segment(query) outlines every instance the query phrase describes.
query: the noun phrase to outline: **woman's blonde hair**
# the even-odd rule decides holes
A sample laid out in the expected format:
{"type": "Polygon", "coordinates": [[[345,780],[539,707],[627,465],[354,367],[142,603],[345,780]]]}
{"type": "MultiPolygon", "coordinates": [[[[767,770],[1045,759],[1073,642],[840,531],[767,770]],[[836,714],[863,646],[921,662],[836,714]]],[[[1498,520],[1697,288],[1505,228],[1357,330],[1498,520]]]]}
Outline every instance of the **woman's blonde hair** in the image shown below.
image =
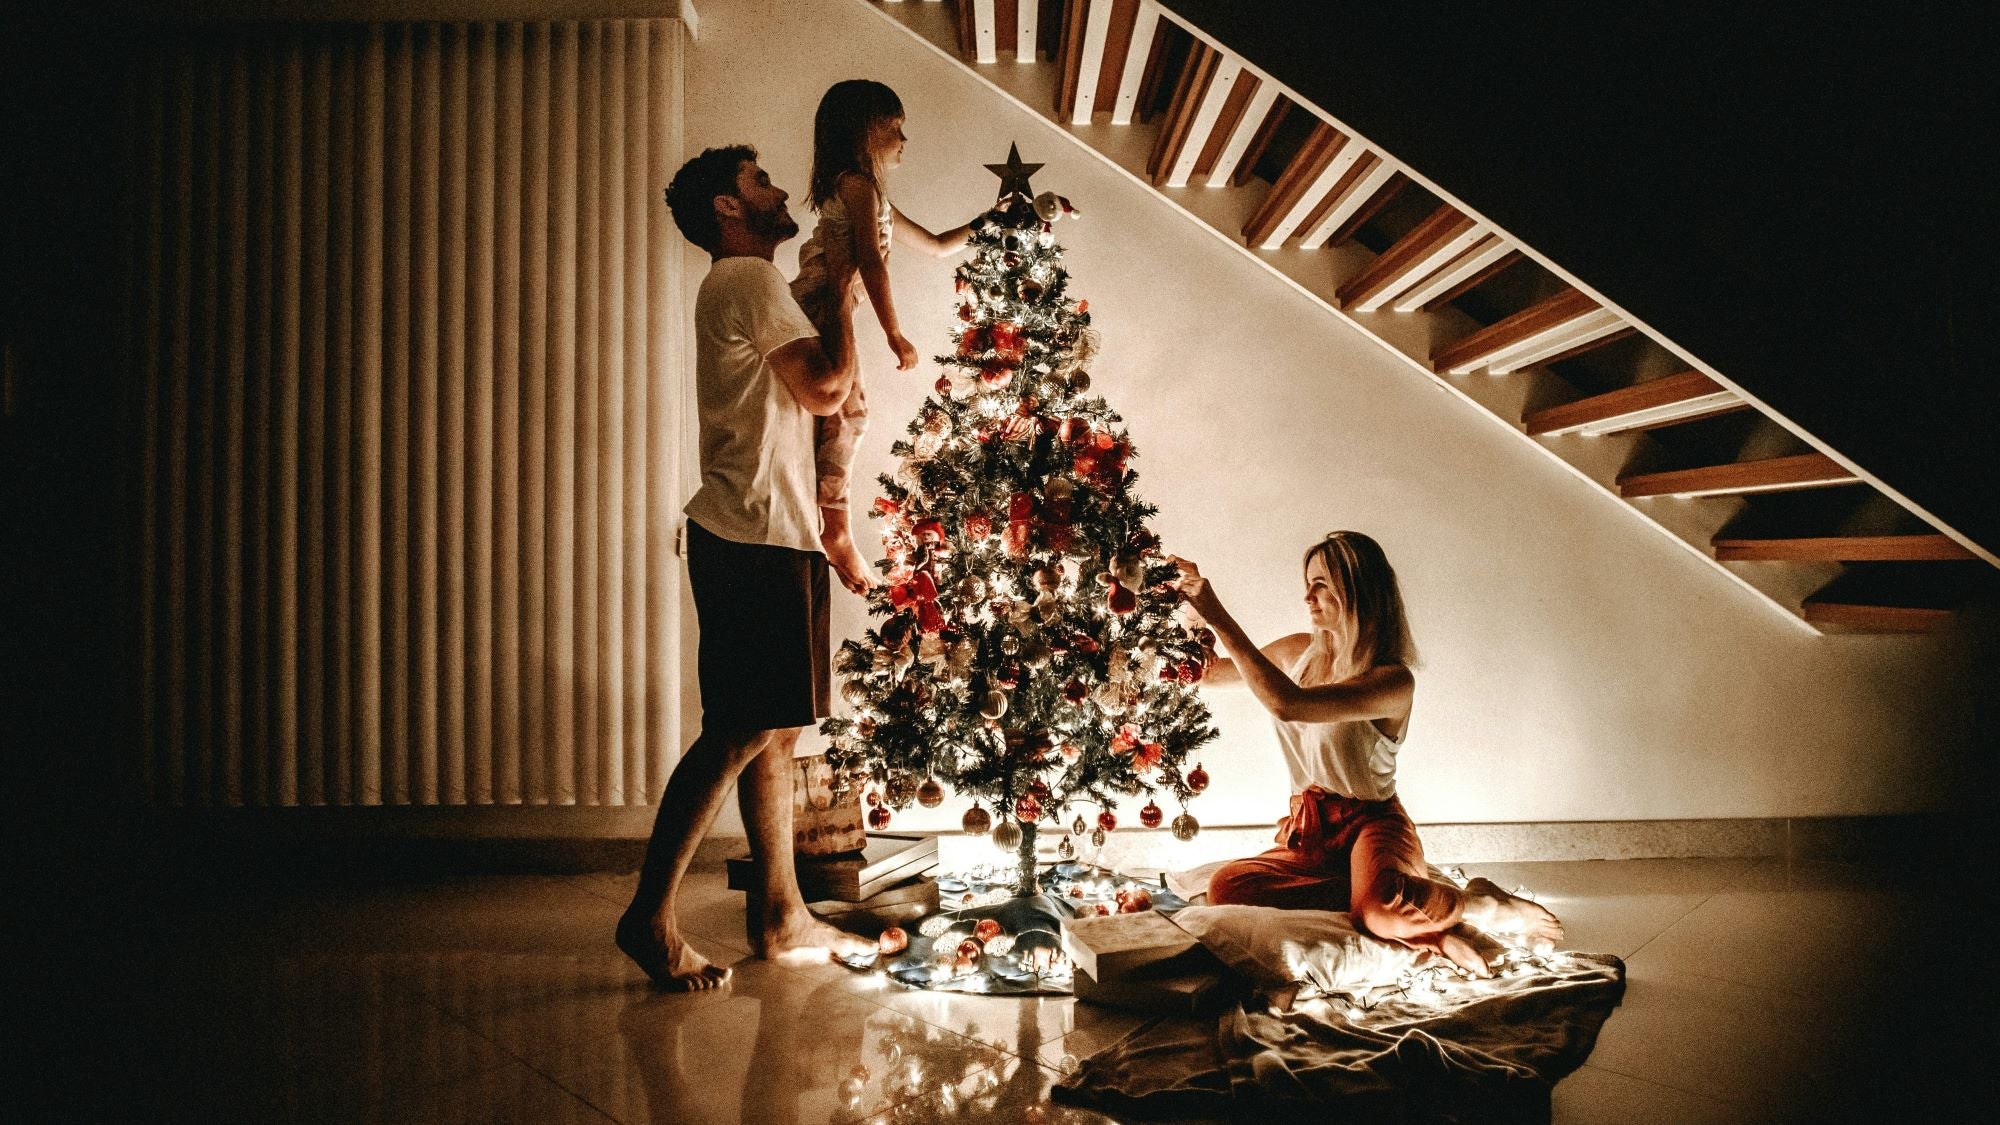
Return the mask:
{"type": "Polygon", "coordinates": [[[1397,578],[1380,545],[1368,535],[1352,531],[1335,531],[1306,550],[1302,563],[1302,572],[1317,557],[1326,568],[1342,606],[1346,627],[1339,632],[1346,642],[1336,653],[1327,642],[1329,633],[1314,631],[1302,679],[1311,685],[1346,680],[1381,664],[1400,663],[1414,668],[1419,660],[1397,578]]]}

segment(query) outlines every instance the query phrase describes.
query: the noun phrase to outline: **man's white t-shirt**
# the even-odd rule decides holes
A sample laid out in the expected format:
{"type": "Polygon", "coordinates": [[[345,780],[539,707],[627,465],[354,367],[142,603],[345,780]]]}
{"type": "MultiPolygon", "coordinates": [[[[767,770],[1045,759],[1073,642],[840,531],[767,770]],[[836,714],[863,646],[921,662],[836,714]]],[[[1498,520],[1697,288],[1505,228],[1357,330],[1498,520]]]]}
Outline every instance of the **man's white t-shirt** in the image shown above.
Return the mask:
{"type": "Polygon", "coordinates": [[[762,258],[743,256],[716,260],[700,287],[695,307],[696,373],[701,484],[683,512],[720,539],[820,552],[814,446],[815,418],[797,402],[767,362],[771,352],[795,340],[818,335],[773,263],[762,258]]]}

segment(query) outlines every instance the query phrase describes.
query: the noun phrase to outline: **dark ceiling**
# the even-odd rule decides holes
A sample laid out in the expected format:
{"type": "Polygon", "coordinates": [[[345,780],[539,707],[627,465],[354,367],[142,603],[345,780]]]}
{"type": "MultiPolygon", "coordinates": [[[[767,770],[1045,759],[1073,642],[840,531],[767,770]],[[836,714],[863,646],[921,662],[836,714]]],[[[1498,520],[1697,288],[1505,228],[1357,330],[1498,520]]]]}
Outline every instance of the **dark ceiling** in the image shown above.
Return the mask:
{"type": "Polygon", "coordinates": [[[1986,483],[2000,401],[1993,358],[1995,157],[1984,117],[1998,107],[1990,7],[1886,4],[1846,13],[1828,5],[1793,18],[1768,5],[1645,7],[1610,3],[1568,12],[1494,4],[1355,4],[1166,0],[1166,6],[1211,33],[1913,499],[1989,547],[2000,548],[2000,517],[1986,483]]]}

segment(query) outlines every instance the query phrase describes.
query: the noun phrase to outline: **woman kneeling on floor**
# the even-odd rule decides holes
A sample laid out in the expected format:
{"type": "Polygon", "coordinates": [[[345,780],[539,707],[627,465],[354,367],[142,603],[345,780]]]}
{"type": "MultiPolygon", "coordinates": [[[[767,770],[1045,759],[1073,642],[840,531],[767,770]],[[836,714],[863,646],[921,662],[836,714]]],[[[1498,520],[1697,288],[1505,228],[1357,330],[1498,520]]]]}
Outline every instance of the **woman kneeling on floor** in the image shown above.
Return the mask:
{"type": "Polygon", "coordinates": [[[1227,655],[1210,666],[1205,685],[1246,685],[1273,717],[1295,793],[1277,834],[1278,848],[1224,865],[1212,875],[1209,902],[1350,911],[1356,925],[1377,937],[1439,952],[1475,976],[1492,975],[1467,927],[1518,934],[1530,943],[1555,942],[1564,931],[1555,917],[1537,904],[1508,894],[1486,879],[1472,879],[1465,888],[1430,877],[1413,823],[1395,794],[1395,762],[1410,722],[1415,686],[1415,651],[1396,578],[1380,546],[1365,534],[1341,530],[1310,547],[1303,560],[1304,595],[1311,631],[1287,635],[1260,649],[1247,637],[1194,564],[1178,557],[1179,588],[1192,608],[1212,627],[1227,655]]]}

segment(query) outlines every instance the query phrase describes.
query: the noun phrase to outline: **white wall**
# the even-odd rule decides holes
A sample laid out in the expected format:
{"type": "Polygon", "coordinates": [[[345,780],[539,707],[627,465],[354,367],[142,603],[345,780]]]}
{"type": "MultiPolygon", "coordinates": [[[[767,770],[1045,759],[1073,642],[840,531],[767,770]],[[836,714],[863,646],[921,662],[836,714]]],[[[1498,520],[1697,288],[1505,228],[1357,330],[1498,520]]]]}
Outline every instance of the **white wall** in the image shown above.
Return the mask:
{"type": "MultiPolygon", "coordinates": [[[[1400,778],[1405,802],[1419,821],[1577,820],[1854,814],[1930,808],[1947,798],[1971,748],[1961,640],[1945,637],[1817,637],[1795,626],[1626,511],[1276,280],[1138,185],[853,0],[701,0],[701,37],[688,51],[687,151],[743,140],[758,145],[776,182],[792,191],[803,224],[812,110],[827,84],[846,77],[875,77],[897,88],[909,109],[907,162],[892,191],[905,214],[939,229],[990,204],[997,181],[984,168],[1019,140],[1025,160],[1047,163],[1034,184],[1068,194],[1088,216],[1061,227],[1075,295],[1087,297],[1104,345],[1093,384],[1126,416],[1138,447],[1139,492],[1162,508],[1156,526],[1169,550],[1197,559],[1254,637],[1302,628],[1297,571],[1303,546],[1335,527],[1376,535],[1399,570],[1425,663],[1400,778]]],[[[1204,756],[1215,785],[1192,809],[1208,825],[1270,822],[1282,808],[1287,781],[1266,721],[1247,695],[1210,694],[1223,739],[1204,756]]],[[[858,316],[874,420],[856,480],[872,482],[936,372],[897,373],[866,310],[858,316]]],[[[898,251],[891,268],[905,332],[926,354],[943,349],[952,306],[950,266],[898,251]]],[[[903,827],[955,827],[963,802],[901,815],[903,827]]],[[[863,628],[861,603],[836,592],[835,639],[863,628]]],[[[732,809],[717,831],[740,831],[732,809]]]]}

